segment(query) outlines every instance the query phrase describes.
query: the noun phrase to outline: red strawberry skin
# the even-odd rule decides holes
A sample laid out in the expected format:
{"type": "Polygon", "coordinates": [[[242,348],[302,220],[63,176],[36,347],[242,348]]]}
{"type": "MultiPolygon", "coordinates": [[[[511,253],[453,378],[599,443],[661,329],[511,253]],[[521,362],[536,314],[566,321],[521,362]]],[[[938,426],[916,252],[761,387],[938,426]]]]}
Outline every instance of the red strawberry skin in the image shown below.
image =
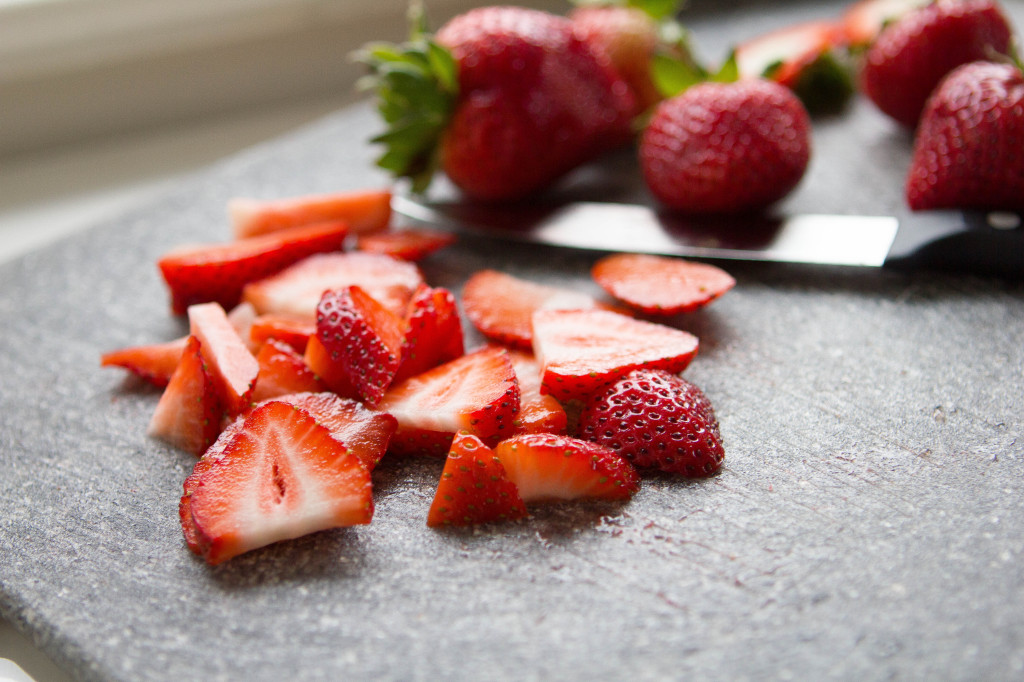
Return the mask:
{"type": "Polygon", "coordinates": [[[719,469],[724,458],[724,451],[718,423],[711,404],[701,390],[681,377],[664,371],[642,369],[629,374],[594,396],[586,403],[580,416],[579,427],[580,437],[609,447],[641,468],[655,467],[664,471],[690,477],[710,476],[719,469]]]}
{"type": "Polygon", "coordinates": [[[975,208],[994,210],[1024,211],[1024,156],[1021,152],[1024,141],[1024,73],[1014,65],[976,62],[959,67],[944,80],[930,99],[916,133],[914,150],[905,189],[908,205],[915,210],[946,208],[975,208]]]}
{"type": "Polygon", "coordinates": [[[764,208],[789,194],[804,176],[811,155],[811,127],[807,111],[792,91],[774,82],[754,79],[732,83],[701,83],[659,105],[641,139],[639,153],[643,177],[652,194],[665,206],[687,213],[702,214],[749,212],[764,208]]]}
{"type": "Polygon", "coordinates": [[[919,9],[909,12],[883,30],[865,55],[860,75],[861,89],[882,111],[906,127],[915,128],[928,98],[944,76],[960,65],[978,60],[989,59],[995,54],[1008,54],[1012,40],[1012,29],[996,3],[991,0],[938,0],[919,9]]]}

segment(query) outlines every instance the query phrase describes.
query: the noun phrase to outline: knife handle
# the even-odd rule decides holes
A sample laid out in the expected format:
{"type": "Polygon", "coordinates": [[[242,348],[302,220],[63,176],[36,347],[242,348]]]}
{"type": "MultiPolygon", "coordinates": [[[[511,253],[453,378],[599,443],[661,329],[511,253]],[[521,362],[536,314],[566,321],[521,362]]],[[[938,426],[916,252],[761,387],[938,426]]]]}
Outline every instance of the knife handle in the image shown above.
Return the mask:
{"type": "Polygon", "coordinates": [[[885,261],[885,265],[900,269],[929,269],[1015,279],[1024,279],[1024,217],[1013,212],[998,212],[924,211],[905,215],[900,218],[898,231],[885,261]]]}

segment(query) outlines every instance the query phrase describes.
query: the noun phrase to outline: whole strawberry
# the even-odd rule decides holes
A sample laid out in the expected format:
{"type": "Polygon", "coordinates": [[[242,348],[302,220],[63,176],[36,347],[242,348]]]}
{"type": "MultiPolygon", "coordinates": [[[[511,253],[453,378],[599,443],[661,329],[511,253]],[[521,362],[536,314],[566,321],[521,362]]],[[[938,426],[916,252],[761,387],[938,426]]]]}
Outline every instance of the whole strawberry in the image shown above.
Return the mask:
{"type": "Polygon", "coordinates": [[[782,198],[794,189],[805,173],[811,153],[811,128],[808,112],[790,89],[760,78],[729,83],[706,82],[696,85],[659,105],[641,138],[639,154],[643,176],[652,194],[667,207],[690,213],[717,213],[757,211],[782,198]]]}
{"type": "Polygon", "coordinates": [[[975,62],[957,68],[943,81],[929,100],[916,134],[914,150],[906,185],[906,197],[911,209],[960,208],[1024,211],[1024,157],[1021,153],[1024,142],[1024,75],[1018,66],[1006,63],[975,62]]]}
{"type": "Polygon", "coordinates": [[[432,39],[419,28],[411,42],[401,46],[380,45],[367,47],[362,58],[374,71],[380,111],[390,130],[374,140],[388,147],[378,163],[398,176],[413,178],[415,190],[424,190],[437,166],[470,198],[482,200],[515,200],[541,190],[583,162],[630,139],[634,103],[630,90],[606,59],[575,33],[568,18],[521,7],[482,7],[453,18],[432,39]]]}
{"type": "Polygon", "coordinates": [[[717,420],[710,402],[699,388],[677,375],[661,370],[640,369],[634,371],[587,400],[579,419],[579,437],[609,447],[641,468],[655,468],[689,477],[710,476],[719,469],[724,458],[724,451],[717,420]]]}
{"type": "Polygon", "coordinates": [[[860,74],[861,90],[885,113],[908,128],[916,127],[928,96],[944,76],[959,65],[978,60],[989,59],[996,54],[1009,54],[1012,41],[1012,28],[994,0],[937,0],[932,3],[906,13],[883,30],[865,54],[860,74]]]}

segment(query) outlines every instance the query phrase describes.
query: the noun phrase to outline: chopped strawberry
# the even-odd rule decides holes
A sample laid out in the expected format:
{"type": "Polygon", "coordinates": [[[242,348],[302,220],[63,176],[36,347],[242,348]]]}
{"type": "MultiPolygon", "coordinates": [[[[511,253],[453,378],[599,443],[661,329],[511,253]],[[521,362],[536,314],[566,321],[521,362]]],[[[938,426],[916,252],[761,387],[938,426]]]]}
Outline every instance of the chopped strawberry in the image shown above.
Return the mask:
{"type": "Polygon", "coordinates": [[[182,315],[190,304],[216,302],[229,309],[239,303],[243,288],[247,283],[265,278],[315,253],[341,250],[349,229],[345,223],[334,222],[294,228],[276,234],[254,237],[229,243],[179,248],[163,256],[158,263],[162,275],[171,292],[173,312],[182,315]]]}
{"type": "Polygon", "coordinates": [[[391,218],[391,191],[386,189],[349,191],[272,200],[262,200],[247,198],[234,198],[228,202],[228,211],[236,236],[242,238],[278,231],[297,226],[327,221],[342,221],[348,224],[352,232],[358,234],[383,230],[388,226],[391,218]]]}
{"type": "Polygon", "coordinates": [[[222,409],[213,377],[207,368],[200,350],[200,340],[193,335],[186,339],[185,346],[174,371],[158,403],[147,430],[148,435],[161,439],[198,457],[214,442],[220,432],[222,409]]]}
{"type": "Polygon", "coordinates": [[[317,310],[317,337],[328,354],[332,364],[340,365],[361,399],[371,406],[378,404],[393,380],[401,362],[404,336],[399,319],[358,286],[354,285],[336,290],[329,290],[324,293],[317,310]]]}
{"type": "Polygon", "coordinates": [[[284,395],[306,392],[319,392],[327,390],[326,385],[308,366],[301,355],[284,343],[271,339],[262,346],[256,356],[259,372],[252,398],[255,403],[284,395]]]}
{"type": "Polygon", "coordinates": [[[613,499],[629,499],[640,488],[640,479],[632,465],[613,450],[603,445],[562,435],[537,433],[517,435],[496,445],[495,452],[525,503],[588,498],[613,499]]]}
{"type": "Polygon", "coordinates": [[[452,435],[464,429],[486,440],[512,433],[514,420],[520,405],[520,392],[508,353],[503,349],[491,347],[466,355],[394,385],[386,394],[377,408],[396,416],[404,440],[420,432],[439,432],[452,435]]]}
{"type": "Polygon", "coordinates": [[[457,358],[464,354],[463,330],[454,295],[448,289],[431,287],[423,283],[414,293],[404,320],[404,337],[401,363],[394,381],[400,381],[457,358]]]}
{"type": "Polygon", "coordinates": [[[439,458],[444,458],[450,449],[454,433],[399,425],[389,443],[388,451],[399,457],[411,456],[439,458]]]}
{"type": "Polygon", "coordinates": [[[199,542],[199,536],[194,523],[191,512],[191,497],[197,488],[204,473],[217,463],[225,448],[242,429],[245,422],[245,416],[240,416],[227,424],[213,443],[202,453],[200,458],[195,464],[192,471],[183,483],[183,493],[179,502],[179,516],[186,542],[189,548],[193,553],[201,555],[202,551],[199,542]]]}
{"type": "Polygon", "coordinates": [[[454,437],[427,519],[427,525],[431,527],[446,526],[462,526],[518,519],[527,515],[515,485],[508,478],[502,465],[493,452],[477,437],[466,432],[460,432],[454,437]]]}
{"type": "Polygon", "coordinates": [[[591,273],[595,281],[612,296],[648,314],[669,315],[692,311],[716,299],[734,286],[736,282],[728,273],[712,265],[673,258],[643,254],[615,254],[601,259],[593,266],[591,273]]]}
{"type": "Polygon", "coordinates": [[[340,396],[354,399],[358,398],[358,393],[353,385],[343,364],[333,361],[330,354],[315,335],[309,337],[303,357],[307,365],[327,386],[333,392],[340,396]]]}
{"type": "Polygon", "coordinates": [[[316,329],[315,318],[291,315],[270,313],[258,316],[254,319],[249,332],[249,337],[252,343],[258,347],[272,339],[279,341],[286,344],[299,353],[304,353],[310,336],[315,335],[316,329]]]}
{"type": "Polygon", "coordinates": [[[248,409],[259,371],[259,365],[227,317],[222,307],[215,302],[189,306],[188,313],[191,334],[199,339],[201,352],[212,376],[222,404],[230,416],[235,416],[248,409]]]}
{"type": "Polygon", "coordinates": [[[493,270],[483,270],[475,273],[466,281],[462,295],[462,302],[467,318],[486,337],[498,343],[526,350],[531,349],[532,339],[531,317],[534,311],[542,309],[569,309],[612,308],[581,292],[537,283],[493,270]]]}
{"type": "Polygon", "coordinates": [[[583,399],[634,369],[643,367],[664,369],[674,372],[682,371],[697,353],[698,339],[682,330],[601,310],[577,311],[538,311],[533,318],[535,354],[542,367],[542,391],[561,400],[583,399]]]}
{"type": "Polygon", "coordinates": [[[423,259],[435,252],[454,243],[456,239],[453,233],[434,230],[408,228],[399,231],[381,232],[359,236],[356,241],[356,248],[361,251],[391,256],[402,260],[415,262],[423,259]]]}
{"type": "Polygon", "coordinates": [[[128,370],[157,387],[166,387],[186,347],[187,337],[182,337],[172,341],[148,345],[129,347],[105,353],[101,357],[101,367],[117,366],[128,370]]]}
{"type": "Polygon", "coordinates": [[[270,277],[247,285],[243,292],[243,298],[254,305],[259,314],[280,313],[313,318],[323,292],[329,289],[340,289],[350,285],[358,285],[375,299],[397,315],[403,315],[412,294],[423,281],[423,276],[414,264],[383,255],[354,252],[346,253],[314,255],[270,277]]]}
{"type": "Polygon", "coordinates": [[[192,524],[182,524],[186,538],[193,531],[197,547],[208,563],[217,564],[250,550],[324,529],[369,523],[373,512],[372,487],[369,470],[306,411],[284,402],[269,401],[255,408],[238,428],[227,431],[228,438],[213,456],[202,460],[201,474],[187,498],[192,524]]]}
{"type": "Polygon", "coordinates": [[[633,372],[594,396],[586,403],[580,417],[579,436],[611,448],[640,467],[655,467],[665,471],[690,477],[707,476],[718,470],[725,456],[718,423],[711,404],[700,389],[678,376],[665,371],[644,369],[633,372]]]}
{"type": "Polygon", "coordinates": [[[520,389],[521,396],[520,409],[514,421],[515,433],[565,433],[567,428],[567,415],[564,408],[553,396],[541,393],[541,367],[532,354],[516,350],[510,350],[509,353],[520,389]]]}

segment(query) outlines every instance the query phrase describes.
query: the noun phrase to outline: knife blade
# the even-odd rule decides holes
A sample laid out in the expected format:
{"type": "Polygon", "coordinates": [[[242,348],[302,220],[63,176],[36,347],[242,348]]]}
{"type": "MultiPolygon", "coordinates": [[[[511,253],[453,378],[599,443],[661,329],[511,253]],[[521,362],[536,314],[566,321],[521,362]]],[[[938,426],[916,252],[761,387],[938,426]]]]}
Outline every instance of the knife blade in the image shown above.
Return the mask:
{"type": "Polygon", "coordinates": [[[648,253],[707,259],[720,259],[848,266],[946,270],[1014,278],[1024,277],[1024,233],[1020,216],[1012,213],[975,213],[955,211],[928,211],[899,216],[810,214],[757,217],[720,217],[701,219],[678,216],[643,205],[586,201],[507,207],[453,202],[429,202],[398,194],[393,198],[393,210],[416,222],[520,242],[592,250],[648,253]]]}

